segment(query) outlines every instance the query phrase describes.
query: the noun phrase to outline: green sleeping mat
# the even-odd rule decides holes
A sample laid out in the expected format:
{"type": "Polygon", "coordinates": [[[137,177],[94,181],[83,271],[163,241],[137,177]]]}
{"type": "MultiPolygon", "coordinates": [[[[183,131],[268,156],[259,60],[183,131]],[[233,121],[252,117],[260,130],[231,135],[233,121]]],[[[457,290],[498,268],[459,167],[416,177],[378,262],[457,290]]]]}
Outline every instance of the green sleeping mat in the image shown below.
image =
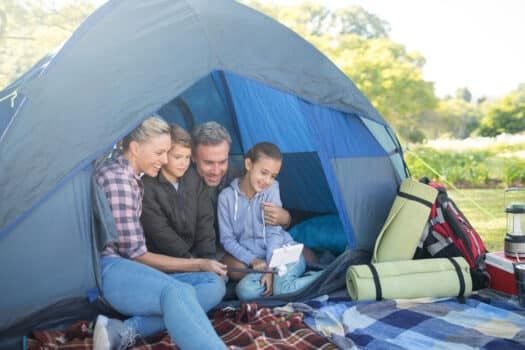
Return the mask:
{"type": "Polygon", "coordinates": [[[407,260],[412,259],[414,255],[424,229],[429,217],[431,207],[437,196],[438,192],[436,189],[412,179],[408,178],[402,182],[387,218],[376,240],[374,250],[372,262],[379,262],[407,260]]]}
{"type": "Polygon", "coordinates": [[[471,294],[472,288],[469,265],[462,256],[453,258],[440,258],[387,262],[364,265],[356,265],[348,267],[346,275],[346,283],[349,296],[354,300],[408,299],[412,298],[429,297],[467,296],[471,294]]]}

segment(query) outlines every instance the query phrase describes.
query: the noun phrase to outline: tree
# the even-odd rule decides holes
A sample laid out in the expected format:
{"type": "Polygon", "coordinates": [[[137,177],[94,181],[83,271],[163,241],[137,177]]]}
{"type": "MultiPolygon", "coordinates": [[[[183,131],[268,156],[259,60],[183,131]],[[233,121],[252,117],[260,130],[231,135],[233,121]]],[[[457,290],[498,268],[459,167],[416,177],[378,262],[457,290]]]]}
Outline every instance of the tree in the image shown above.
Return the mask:
{"type": "Polygon", "coordinates": [[[422,77],[422,68],[425,62],[423,57],[416,53],[408,53],[403,46],[393,42],[387,38],[371,39],[367,40],[353,35],[346,35],[341,38],[334,61],[356,84],[365,94],[382,114],[402,135],[413,122],[415,116],[435,107],[437,102],[432,83],[425,81],[422,77]]]}
{"type": "Polygon", "coordinates": [[[296,5],[277,5],[268,1],[256,0],[240,0],[245,4],[256,9],[277,20],[295,31],[306,38],[312,36],[337,36],[343,34],[354,34],[369,39],[374,38],[387,37],[390,30],[390,25],[385,21],[375,15],[368,12],[360,6],[352,6],[336,10],[333,10],[314,1],[304,1],[296,5]]]}
{"type": "Polygon", "coordinates": [[[525,130],[525,84],[521,84],[517,89],[501,99],[491,104],[487,108],[487,112],[481,121],[481,125],[477,131],[481,136],[495,136],[502,133],[517,133],[525,130]]]}
{"type": "Polygon", "coordinates": [[[0,89],[4,87],[27,70],[42,57],[56,48],[67,39],[85,17],[94,10],[94,4],[81,0],[70,0],[66,3],[53,1],[29,0],[1,0],[0,5],[0,30],[0,55],[0,89]],[[4,14],[3,22],[1,14],[4,14]]]}
{"type": "Polygon", "coordinates": [[[472,97],[472,95],[469,89],[467,88],[460,88],[456,90],[455,98],[460,99],[468,103],[471,103],[472,97]]]}
{"type": "Polygon", "coordinates": [[[464,98],[460,98],[461,94],[458,98],[448,99],[440,101],[435,111],[435,121],[436,130],[439,134],[435,136],[441,136],[446,135],[461,139],[466,138],[479,126],[481,118],[481,112],[477,107],[467,102],[464,98]]]}
{"type": "Polygon", "coordinates": [[[388,33],[390,30],[390,24],[373,14],[368,12],[360,6],[351,6],[351,7],[340,9],[333,13],[333,21],[339,29],[339,34],[354,34],[367,39],[375,39],[388,37],[388,33]]]}
{"type": "Polygon", "coordinates": [[[422,79],[422,69],[425,63],[423,56],[414,52],[407,52],[404,46],[389,39],[388,34],[390,28],[387,22],[357,6],[350,7],[334,11],[316,3],[308,1],[295,6],[278,7],[268,2],[257,0],[245,0],[244,2],[253,7],[280,21],[301,35],[329,57],[343,72],[349,76],[379,111],[402,135],[413,127],[415,117],[425,111],[433,109],[437,105],[433,84],[422,79]]]}

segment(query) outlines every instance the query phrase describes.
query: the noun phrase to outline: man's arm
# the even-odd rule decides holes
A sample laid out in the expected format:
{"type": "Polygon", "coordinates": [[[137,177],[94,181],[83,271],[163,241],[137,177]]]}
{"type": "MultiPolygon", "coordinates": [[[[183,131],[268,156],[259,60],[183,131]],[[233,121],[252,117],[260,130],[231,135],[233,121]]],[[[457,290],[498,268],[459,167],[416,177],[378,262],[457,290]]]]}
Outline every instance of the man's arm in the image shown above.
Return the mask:
{"type": "Polygon", "coordinates": [[[195,238],[193,252],[196,257],[215,258],[216,252],[216,233],[214,227],[214,220],[215,218],[214,209],[209,192],[204,184],[201,180],[197,188],[196,193],[191,194],[197,196],[197,212],[195,238]]]}

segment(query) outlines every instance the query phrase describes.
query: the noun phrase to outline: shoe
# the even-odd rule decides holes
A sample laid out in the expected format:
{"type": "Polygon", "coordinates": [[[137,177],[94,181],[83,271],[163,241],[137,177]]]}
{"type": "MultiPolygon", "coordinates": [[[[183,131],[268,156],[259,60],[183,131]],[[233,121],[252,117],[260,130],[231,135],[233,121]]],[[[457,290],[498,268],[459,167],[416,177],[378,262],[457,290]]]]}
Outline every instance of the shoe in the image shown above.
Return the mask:
{"type": "Polygon", "coordinates": [[[108,318],[100,314],[97,318],[94,330],[93,339],[93,350],[123,350],[134,345],[136,335],[135,330],[128,326],[120,320],[108,318]]]}

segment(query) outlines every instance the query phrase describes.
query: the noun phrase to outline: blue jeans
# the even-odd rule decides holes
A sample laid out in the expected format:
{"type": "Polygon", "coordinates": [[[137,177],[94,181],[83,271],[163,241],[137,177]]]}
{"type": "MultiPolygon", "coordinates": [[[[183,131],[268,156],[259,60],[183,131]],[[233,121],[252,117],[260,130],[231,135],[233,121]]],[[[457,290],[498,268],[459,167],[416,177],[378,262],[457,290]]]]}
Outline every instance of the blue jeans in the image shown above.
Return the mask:
{"type": "Polygon", "coordinates": [[[221,301],[225,293],[225,284],[221,277],[212,272],[179,273],[167,274],[148,266],[129,259],[117,257],[102,257],[101,261],[102,273],[102,291],[105,298],[112,306],[122,314],[132,316],[124,322],[136,330],[139,335],[145,337],[166,329],[177,345],[183,349],[226,349],[225,345],[217,335],[205,313],[221,301]]]}
{"type": "MultiPolygon", "coordinates": [[[[317,271],[312,274],[302,276],[306,268],[306,264],[303,256],[301,256],[300,260],[296,263],[286,265],[287,271],[282,277],[277,274],[274,274],[273,281],[273,295],[278,295],[290,293],[300,290],[313,282],[323,271],[317,271]]],[[[249,300],[262,297],[264,291],[264,287],[260,282],[262,275],[261,273],[250,273],[240,280],[236,287],[236,291],[237,295],[240,300],[249,300]]]]}

